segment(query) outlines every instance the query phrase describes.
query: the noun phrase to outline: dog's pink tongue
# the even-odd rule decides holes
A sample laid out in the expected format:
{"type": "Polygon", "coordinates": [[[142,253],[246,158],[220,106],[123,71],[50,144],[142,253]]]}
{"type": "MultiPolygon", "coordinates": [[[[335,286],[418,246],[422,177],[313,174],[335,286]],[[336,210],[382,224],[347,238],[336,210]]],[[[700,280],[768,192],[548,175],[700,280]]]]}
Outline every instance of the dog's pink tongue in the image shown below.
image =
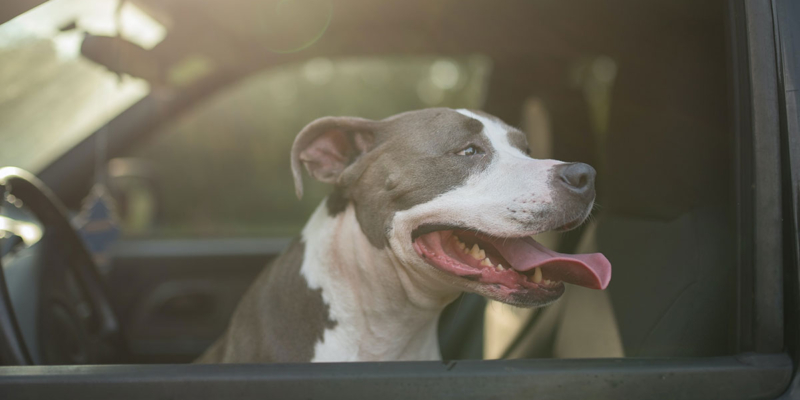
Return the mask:
{"type": "Polygon", "coordinates": [[[499,240],[493,243],[496,248],[510,264],[512,268],[518,271],[528,271],[538,267],[541,267],[546,279],[561,281],[594,289],[606,289],[611,277],[611,264],[604,255],[600,253],[570,255],[558,253],[545,247],[529,237],[517,239],[507,239],[499,240]]]}

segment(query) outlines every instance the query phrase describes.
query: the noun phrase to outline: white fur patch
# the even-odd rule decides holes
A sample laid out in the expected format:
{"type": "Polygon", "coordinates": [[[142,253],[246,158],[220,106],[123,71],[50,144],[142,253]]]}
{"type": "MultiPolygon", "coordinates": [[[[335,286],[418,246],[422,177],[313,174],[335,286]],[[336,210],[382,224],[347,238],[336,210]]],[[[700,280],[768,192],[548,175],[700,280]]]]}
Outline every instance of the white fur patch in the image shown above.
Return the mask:
{"type": "Polygon", "coordinates": [[[361,230],[352,205],[334,217],[329,217],[325,200],[314,213],[301,234],[306,244],[303,263],[300,271],[311,289],[321,289],[322,300],[329,306],[329,318],[337,323],[335,327],[324,331],[322,340],[315,344],[313,362],[373,361],[392,360],[435,360],[440,358],[436,332],[439,312],[449,302],[445,299],[431,309],[420,309],[409,297],[417,298],[424,297],[424,293],[416,292],[418,285],[409,283],[400,266],[394,264],[388,247],[380,250],[371,245],[361,230]]]}
{"type": "Polygon", "coordinates": [[[347,315],[351,311],[345,307],[353,301],[348,298],[347,289],[334,276],[330,265],[331,257],[330,250],[333,244],[333,240],[337,235],[337,221],[329,216],[326,205],[327,198],[317,208],[302,232],[303,239],[306,244],[304,257],[300,272],[306,280],[312,290],[320,289],[323,302],[328,306],[329,318],[338,324],[332,329],[326,329],[323,333],[323,339],[315,344],[314,355],[312,362],[329,361],[354,361],[358,350],[351,341],[347,340],[349,327],[341,322],[348,319],[347,315]]]}

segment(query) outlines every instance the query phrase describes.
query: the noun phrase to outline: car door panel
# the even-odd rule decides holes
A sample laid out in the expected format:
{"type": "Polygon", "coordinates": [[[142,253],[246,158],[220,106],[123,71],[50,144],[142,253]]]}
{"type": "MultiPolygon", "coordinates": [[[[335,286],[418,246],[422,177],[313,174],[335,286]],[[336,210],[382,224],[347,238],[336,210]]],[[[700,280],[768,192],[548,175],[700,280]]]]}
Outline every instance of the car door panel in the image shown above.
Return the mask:
{"type": "Polygon", "coordinates": [[[115,246],[107,278],[124,330],[133,363],[189,362],[198,355],[222,333],[241,296],[255,278],[288,243],[289,239],[246,239],[212,239],[150,240],[122,241],[115,246]]]}

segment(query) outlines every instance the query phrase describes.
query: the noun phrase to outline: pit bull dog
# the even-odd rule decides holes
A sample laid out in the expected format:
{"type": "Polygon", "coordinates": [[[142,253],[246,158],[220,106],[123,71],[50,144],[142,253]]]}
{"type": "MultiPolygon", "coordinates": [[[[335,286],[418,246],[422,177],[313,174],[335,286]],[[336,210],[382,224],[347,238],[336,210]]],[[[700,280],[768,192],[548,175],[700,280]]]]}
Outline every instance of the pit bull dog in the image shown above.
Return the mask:
{"type": "Polygon", "coordinates": [[[594,201],[594,170],[590,165],[529,158],[525,134],[490,115],[476,111],[437,108],[407,112],[379,121],[350,117],[326,117],[311,122],[296,137],[290,158],[298,198],[303,196],[302,165],[313,178],[335,185],[332,194],[316,209],[298,239],[259,276],[239,304],[224,335],[197,361],[207,363],[374,361],[405,360],[435,360],[441,358],[436,336],[438,317],[445,306],[466,291],[520,307],[541,307],[558,299],[565,291],[564,282],[603,290],[610,280],[611,266],[602,254],[567,255],[554,252],[533,241],[531,235],[551,230],[568,230],[581,224],[590,214],[594,201]]]}

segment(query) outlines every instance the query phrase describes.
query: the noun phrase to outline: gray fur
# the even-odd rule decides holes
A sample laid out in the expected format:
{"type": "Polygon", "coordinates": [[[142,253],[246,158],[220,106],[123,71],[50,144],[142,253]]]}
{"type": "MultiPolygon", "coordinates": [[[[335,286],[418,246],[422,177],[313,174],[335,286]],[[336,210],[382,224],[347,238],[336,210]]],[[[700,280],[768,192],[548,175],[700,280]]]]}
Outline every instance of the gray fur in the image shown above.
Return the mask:
{"type": "Polygon", "coordinates": [[[271,265],[262,272],[241,300],[224,335],[196,361],[200,363],[251,362],[310,362],[314,355],[314,344],[322,339],[324,330],[335,328],[336,322],[330,320],[328,307],[323,301],[320,290],[311,290],[300,272],[304,251],[304,243],[296,239],[271,265]]]}
{"type": "MultiPolygon", "coordinates": [[[[349,202],[354,203],[358,220],[363,232],[374,246],[382,249],[386,244],[386,233],[390,228],[390,223],[395,213],[425,202],[462,184],[470,175],[486,168],[491,162],[493,151],[488,139],[482,135],[483,123],[449,109],[438,108],[408,112],[380,121],[335,118],[325,124],[324,119],[313,122],[320,127],[343,126],[357,133],[369,132],[373,140],[370,149],[356,157],[348,156],[352,163],[343,170],[328,201],[329,212],[334,215],[343,210],[349,202]],[[485,151],[483,155],[470,157],[458,156],[454,154],[471,144],[478,146],[485,151]]],[[[303,133],[316,138],[321,132],[307,132],[303,133]]],[[[295,143],[309,143],[309,140],[299,140],[295,143]]]]}
{"type": "Polygon", "coordinates": [[[509,144],[514,147],[522,151],[527,154],[531,153],[530,152],[528,147],[528,143],[526,135],[520,131],[512,128],[510,128],[507,133],[508,137],[509,144]]]}

